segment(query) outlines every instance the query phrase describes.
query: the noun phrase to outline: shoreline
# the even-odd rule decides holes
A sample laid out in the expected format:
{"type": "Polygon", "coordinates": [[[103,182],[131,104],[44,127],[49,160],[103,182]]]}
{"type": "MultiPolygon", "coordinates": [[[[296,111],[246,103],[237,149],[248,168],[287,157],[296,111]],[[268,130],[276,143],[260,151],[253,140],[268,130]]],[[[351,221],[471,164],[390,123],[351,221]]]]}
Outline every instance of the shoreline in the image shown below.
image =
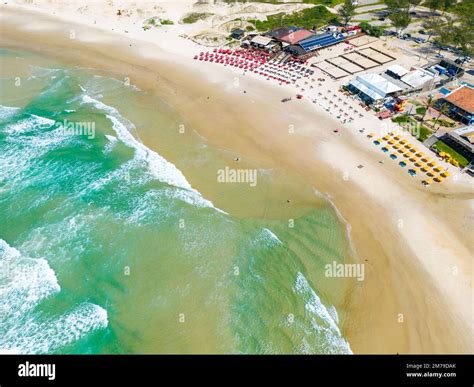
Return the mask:
{"type": "MultiPolygon", "coordinates": [[[[38,52],[83,66],[88,64],[104,73],[132,75],[132,84],[160,96],[188,117],[195,130],[216,146],[232,150],[267,166],[283,166],[307,180],[310,185],[326,196],[350,226],[354,245],[360,260],[367,260],[366,281],[348,296],[349,313],[343,331],[355,353],[379,353],[468,352],[473,350],[463,335],[469,335],[472,320],[471,297],[472,285],[470,279],[472,271],[468,229],[464,230],[457,224],[463,212],[470,208],[463,197],[472,199],[474,195],[466,185],[450,180],[428,191],[414,182],[393,163],[379,164],[381,156],[371,149],[369,141],[346,125],[343,136],[335,136],[331,129],[344,126],[306,100],[283,107],[279,100],[292,89],[277,89],[254,77],[240,77],[240,87],[234,90],[232,72],[215,66],[192,62],[191,56],[180,66],[168,62],[173,54],[148,41],[133,40],[134,52],[122,52],[131,36],[91,29],[87,24],[74,24],[78,38],[71,43],[66,34],[58,37],[57,30],[66,31],[71,24],[57,17],[29,10],[8,10],[9,5],[1,9],[11,14],[9,18],[2,17],[2,42],[10,44],[19,47],[30,47],[34,41],[38,43],[38,52]],[[33,17],[42,30],[23,29],[33,17]],[[459,266],[459,277],[449,276],[449,268],[459,266]],[[406,323],[397,323],[398,312],[406,315],[406,323]],[[287,127],[291,123],[298,129],[289,137],[287,127]],[[397,219],[404,219],[404,229],[397,228],[397,219]],[[16,29],[22,30],[24,42],[20,42],[16,29]],[[347,181],[341,177],[346,171],[352,177],[347,181]],[[361,171],[356,167],[359,162],[365,166],[361,171]],[[252,119],[241,114],[247,110],[252,119]],[[317,128],[310,123],[319,119],[317,128]],[[79,59],[71,53],[82,53],[79,59]],[[421,223],[426,230],[417,230],[421,223]],[[198,78],[191,71],[199,71],[198,78]],[[160,82],[152,82],[158,75],[160,82]],[[41,38],[48,37],[47,45],[41,38]],[[416,213],[423,208],[426,213],[416,213]]],[[[210,197],[203,187],[195,187],[220,208],[219,198],[210,197]]],[[[144,135],[144,144],[150,143],[144,135]]]]}

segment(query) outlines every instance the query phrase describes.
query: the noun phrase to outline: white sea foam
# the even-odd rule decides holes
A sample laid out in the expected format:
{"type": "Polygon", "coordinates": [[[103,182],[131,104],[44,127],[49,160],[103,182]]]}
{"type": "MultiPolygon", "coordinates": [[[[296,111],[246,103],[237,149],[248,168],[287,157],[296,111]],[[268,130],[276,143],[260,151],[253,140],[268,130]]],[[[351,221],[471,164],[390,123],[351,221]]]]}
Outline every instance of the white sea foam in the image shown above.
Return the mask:
{"type": "MultiPolygon", "coordinates": [[[[327,344],[322,346],[323,351],[327,353],[344,353],[351,354],[352,352],[348,343],[343,337],[337,324],[338,318],[333,317],[334,313],[337,313],[335,308],[328,310],[314,290],[312,289],[307,280],[302,273],[298,272],[296,278],[294,289],[295,293],[301,295],[305,304],[305,308],[308,313],[311,320],[311,325],[316,332],[323,337],[327,344]]],[[[309,345],[304,343],[303,343],[303,349],[309,345]]]]}
{"type": "Polygon", "coordinates": [[[55,124],[55,121],[50,119],[32,114],[30,117],[20,120],[12,124],[8,125],[5,129],[5,133],[10,134],[21,134],[29,131],[33,129],[45,129],[49,128],[55,124]]]}
{"type": "Polygon", "coordinates": [[[104,147],[103,153],[106,154],[111,152],[115,147],[118,141],[117,137],[111,135],[107,135],[107,133],[105,136],[108,141],[108,142],[104,147]]]}
{"type": "Polygon", "coordinates": [[[133,124],[120,115],[116,109],[87,95],[82,96],[83,103],[94,105],[98,109],[105,111],[107,117],[112,123],[113,128],[118,138],[126,145],[135,150],[135,158],[146,163],[149,171],[155,179],[167,184],[186,190],[185,194],[179,191],[176,192],[176,198],[183,200],[192,205],[203,207],[210,207],[215,208],[211,202],[203,197],[198,191],[193,188],[179,169],[174,165],[139,141],[128,130],[134,128],[133,124]]]}
{"type": "Polygon", "coordinates": [[[270,239],[278,244],[284,244],[281,241],[272,231],[267,228],[263,228],[263,233],[267,235],[270,239]]]}
{"type": "Polygon", "coordinates": [[[18,113],[21,109],[17,107],[12,107],[1,105],[0,106],[0,124],[4,119],[5,121],[10,119],[18,113]]]}
{"type": "Polygon", "coordinates": [[[56,294],[61,290],[54,272],[45,259],[35,259],[24,256],[16,249],[7,244],[4,240],[0,239],[0,333],[0,353],[47,353],[58,349],[79,339],[92,330],[106,327],[108,323],[107,312],[99,306],[91,303],[82,303],[60,315],[48,316],[34,311],[35,307],[56,294]]]}

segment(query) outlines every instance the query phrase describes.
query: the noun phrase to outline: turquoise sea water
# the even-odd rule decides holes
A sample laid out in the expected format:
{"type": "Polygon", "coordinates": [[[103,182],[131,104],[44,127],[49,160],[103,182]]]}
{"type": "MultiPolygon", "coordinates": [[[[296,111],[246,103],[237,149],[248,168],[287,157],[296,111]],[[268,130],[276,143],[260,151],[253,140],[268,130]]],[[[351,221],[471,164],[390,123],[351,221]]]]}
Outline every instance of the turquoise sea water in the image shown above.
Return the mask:
{"type": "MultiPolygon", "coordinates": [[[[309,208],[295,220],[296,228],[288,227],[288,219],[238,218],[218,208],[191,185],[177,165],[202,164],[203,168],[217,164],[223,151],[211,147],[196,135],[179,144],[174,141],[175,125],[182,121],[164,101],[153,100],[151,111],[142,92],[117,80],[96,75],[84,69],[62,67],[27,53],[2,50],[0,57],[2,68],[0,107],[0,348],[2,352],[43,353],[348,353],[351,349],[342,332],[344,284],[324,277],[324,264],[347,259],[349,249],[343,226],[329,205],[318,208],[309,208]],[[163,152],[150,150],[138,138],[139,132],[152,121],[163,152]],[[94,136],[62,132],[58,122],[94,123],[94,136]]],[[[271,176],[261,184],[272,185],[271,176]]]]}

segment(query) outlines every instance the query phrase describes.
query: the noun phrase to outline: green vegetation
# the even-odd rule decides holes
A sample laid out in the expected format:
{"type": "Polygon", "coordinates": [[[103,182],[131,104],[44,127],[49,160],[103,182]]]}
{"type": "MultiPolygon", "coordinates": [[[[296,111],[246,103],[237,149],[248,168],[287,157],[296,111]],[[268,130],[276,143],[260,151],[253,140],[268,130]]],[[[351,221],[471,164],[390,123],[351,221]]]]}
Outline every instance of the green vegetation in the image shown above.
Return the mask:
{"type": "Polygon", "coordinates": [[[142,28],[145,30],[149,29],[153,26],[168,25],[172,25],[174,24],[173,21],[166,19],[160,19],[156,17],[153,17],[146,21],[147,25],[146,25],[142,28]]]}
{"type": "Polygon", "coordinates": [[[402,12],[396,12],[392,13],[389,15],[389,19],[390,19],[398,34],[401,34],[403,30],[407,28],[411,22],[411,17],[409,13],[404,11],[400,11],[402,12]]]}
{"type": "MultiPolygon", "coordinates": [[[[338,4],[344,2],[344,0],[300,0],[299,2],[306,4],[323,5],[325,5],[333,7],[333,6],[338,4]]],[[[283,4],[288,3],[288,1],[282,0],[219,0],[226,3],[234,3],[241,2],[239,3],[256,2],[260,3],[279,4],[283,4]]]]}
{"type": "Polygon", "coordinates": [[[384,0],[389,12],[389,18],[399,34],[412,23],[411,12],[420,4],[430,9],[432,13],[441,11],[441,15],[438,14],[427,19],[423,23],[423,27],[428,35],[428,41],[433,35],[437,35],[436,42],[439,46],[452,46],[460,49],[460,55],[467,55],[472,56],[474,52],[473,44],[474,40],[474,0],[426,0],[421,4],[421,0],[384,0]]]}
{"type": "Polygon", "coordinates": [[[182,23],[187,24],[192,24],[198,21],[206,18],[213,15],[210,13],[201,13],[195,12],[189,14],[182,19],[182,23]]]}
{"type": "Polygon", "coordinates": [[[441,119],[440,118],[437,122],[439,126],[442,126],[448,128],[454,127],[456,125],[452,122],[447,120],[441,119]]]}
{"type": "Polygon", "coordinates": [[[419,115],[424,116],[427,110],[426,107],[421,106],[416,108],[416,113],[419,115]]]}
{"type": "Polygon", "coordinates": [[[392,118],[392,122],[399,124],[403,128],[408,131],[420,141],[424,141],[431,136],[432,132],[429,128],[421,124],[417,121],[407,114],[403,114],[396,117],[392,118]]]}
{"type": "Polygon", "coordinates": [[[469,164],[469,162],[465,157],[460,154],[443,142],[439,141],[434,144],[434,148],[435,148],[440,152],[444,152],[449,154],[452,158],[458,162],[461,167],[464,167],[469,164]]]}
{"type": "Polygon", "coordinates": [[[255,20],[251,21],[259,31],[265,31],[284,26],[296,26],[308,29],[313,29],[329,22],[335,19],[335,15],[328,11],[326,7],[322,6],[315,6],[315,7],[306,9],[290,14],[281,13],[268,16],[266,21],[255,20]]]}
{"type": "Polygon", "coordinates": [[[419,126],[419,130],[417,133],[416,137],[419,141],[423,142],[424,141],[429,137],[430,137],[432,133],[430,129],[423,125],[421,125],[419,126]]]}
{"type": "Polygon", "coordinates": [[[392,122],[402,125],[402,124],[414,122],[408,115],[404,114],[396,117],[392,118],[392,122]]]}
{"type": "Polygon", "coordinates": [[[346,27],[353,18],[355,13],[355,5],[353,5],[352,0],[345,0],[344,4],[339,8],[338,13],[339,16],[342,20],[343,22],[346,27]]]}
{"type": "Polygon", "coordinates": [[[383,34],[383,30],[384,30],[382,27],[370,25],[368,22],[361,22],[359,25],[359,26],[363,32],[367,34],[372,36],[379,37],[383,34]]]}

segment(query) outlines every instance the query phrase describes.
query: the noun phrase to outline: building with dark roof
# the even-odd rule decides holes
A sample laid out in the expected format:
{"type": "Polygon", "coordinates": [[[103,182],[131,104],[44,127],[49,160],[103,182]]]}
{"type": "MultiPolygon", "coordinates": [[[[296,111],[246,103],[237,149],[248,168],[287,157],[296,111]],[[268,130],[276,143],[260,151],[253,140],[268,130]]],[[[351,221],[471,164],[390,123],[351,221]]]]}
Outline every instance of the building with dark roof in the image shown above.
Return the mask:
{"type": "Polygon", "coordinates": [[[296,32],[296,31],[301,30],[301,28],[292,26],[293,27],[282,27],[274,29],[265,34],[266,35],[276,40],[281,40],[281,38],[288,35],[288,34],[296,32]]]}
{"type": "Polygon", "coordinates": [[[465,127],[454,130],[443,135],[440,139],[442,141],[452,148],[457,152],[463,156],[471,163],[474,159],[474,126],[470,125],[465,127]]]}
{"type": "Polygon", "coordinates": [[[307,38],[300,40],[297,44],[293,44],[287,47],[285,50],[295,56],[301,56],[305,55],[310,54],[318,49],[324,48],[345,41],[346,37],[342,34],[335,32],[328,32],[320,34],[313,34],[307,38]]]}
{"type": "Polygon", "coordinates": [[[230,36],[235,39],[240,40],[245,35],[245,31],[241,29],[235,29],[231,31],[231,35],[230,36]]]}

